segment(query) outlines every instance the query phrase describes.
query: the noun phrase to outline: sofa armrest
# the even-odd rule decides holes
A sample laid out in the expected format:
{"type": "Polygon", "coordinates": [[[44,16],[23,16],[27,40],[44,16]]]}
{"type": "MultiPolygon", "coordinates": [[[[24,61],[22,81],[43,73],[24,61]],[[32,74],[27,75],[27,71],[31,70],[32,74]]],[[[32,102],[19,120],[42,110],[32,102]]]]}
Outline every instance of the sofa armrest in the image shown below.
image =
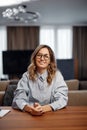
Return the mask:
{"type": "Polygon", "coordinates": [[[74,89],[73,91],[69,91],[68,94],[69,99],[68,100],[68,105],[71,106],[87,106],[87,91],[85,90],[83,90],[79,91],[81,90],[77,90],[75,91],[74,89]]]}
{"type": "Polygon", "coordinates": [[[7,80],[5,81],[0,81],[0,91],[5,91],[7,87],[10,82],[11,81],[7,80]]]}

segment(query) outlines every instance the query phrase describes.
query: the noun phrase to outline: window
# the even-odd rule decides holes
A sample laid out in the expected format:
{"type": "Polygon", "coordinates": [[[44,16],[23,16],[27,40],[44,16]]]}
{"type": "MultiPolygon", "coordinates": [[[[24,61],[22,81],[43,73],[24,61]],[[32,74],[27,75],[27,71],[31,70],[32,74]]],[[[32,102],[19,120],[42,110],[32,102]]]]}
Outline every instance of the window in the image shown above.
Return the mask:
{"type": "Polygon", "coordinates": [[[53,50],[55,54],[57,59],[68,59],[72,58],[72,28],[70,27],[63,28],[55,27],[47,26],[47,27],[45,26],[44,28],[44,26],[40,28],[40,44],[46,44],[50,46],[53,50]]]}
{"type": "Polygon", "coordinates": [[[57,50],[57,58],[62,59],[68,59],[72,58],[72,32],[71,28],[63,28],[65,29],[62,28],[60,29],[58,29],[57,32],[57,45],[58,43],[57,50]]]}
{"type": "Polygon", "coordinates": [[[7,34],[6,27],[2,26],[0,28],[0,80],[3,76],[3,71],[2,58],[2,51],[7,49],[7,34]]]}
{"type": "Polygon", "coordinates": [[[44,44],[48,45],[53,48],[53,51],[55,51],[54,41],[55,43],[54,38],[54,29],[51,27],[41,27],[40,32],[40,44],[44,44]]]}

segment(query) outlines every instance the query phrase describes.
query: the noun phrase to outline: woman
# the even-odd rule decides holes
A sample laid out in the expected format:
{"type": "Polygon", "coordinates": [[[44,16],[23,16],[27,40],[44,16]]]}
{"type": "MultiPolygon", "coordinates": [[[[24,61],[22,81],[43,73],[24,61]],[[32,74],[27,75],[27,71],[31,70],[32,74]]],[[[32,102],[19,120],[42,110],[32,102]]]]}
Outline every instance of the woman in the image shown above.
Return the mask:
{"type": "Polygon", "coordinates": [[[15,94],[12,105],[13,108],[17,108],[24,111],[28,112],[32,115],[41,115],[46,112],[51,111],[55,111],[64,107],[67,105],[68,98],[67,93],[68,95],[68,88],[65,82],[64,81],[63,77],[59,70],[57,69],[56,60],[54,54],[52,50],[49,46],[45,45],[41,45],[36,48],[31,57],[31,63],[28,68],[28,71],[24,73],[21,79],[19,80],[17,88],[15,92],[15,94]]]}

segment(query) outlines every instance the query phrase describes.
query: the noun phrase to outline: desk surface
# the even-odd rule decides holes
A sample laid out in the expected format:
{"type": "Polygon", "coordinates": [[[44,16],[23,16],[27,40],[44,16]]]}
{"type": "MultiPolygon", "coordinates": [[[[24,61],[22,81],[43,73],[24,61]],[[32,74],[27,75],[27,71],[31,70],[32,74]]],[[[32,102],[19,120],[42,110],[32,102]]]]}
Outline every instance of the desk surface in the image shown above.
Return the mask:
{"type": "Polygon", "coordinates": [[[43,114],[45,115],[39,116],[32,116],[29,114],[25,112],[22,112],[18,110],[15,110],[10,107],[3,107],[3,109],[10,109],[11,111],[11,112],[7,114],[7,115],[0,119],[0,130],[87,130],[87,106],[69,106],[65,108],[54,112],[50,112],[43,114]]]}

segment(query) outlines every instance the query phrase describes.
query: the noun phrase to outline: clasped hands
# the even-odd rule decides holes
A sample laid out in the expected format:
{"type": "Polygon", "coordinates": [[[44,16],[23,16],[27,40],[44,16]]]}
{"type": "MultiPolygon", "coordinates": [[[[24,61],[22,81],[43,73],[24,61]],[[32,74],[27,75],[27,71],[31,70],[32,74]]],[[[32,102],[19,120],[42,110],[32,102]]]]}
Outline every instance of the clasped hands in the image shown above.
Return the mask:
{"type": "Polygon", "coordinates": [[[32,115],[37,115],[38,116],[42,115],[46,112],[48,111],[52,111],[52,108],[48,105],[42,106],[38,103],[34,103],[33,106],[25,105],[24,110],[24,111],[28,112],[32,115]]]}
{"type": "Polygon", "coordinates": [[[41,105],[38,103],[34,103],[33,106],[32,105],[29,111],[31,115],[42,115],[44,112],[44,110],[43,110],[41,105]]]}

